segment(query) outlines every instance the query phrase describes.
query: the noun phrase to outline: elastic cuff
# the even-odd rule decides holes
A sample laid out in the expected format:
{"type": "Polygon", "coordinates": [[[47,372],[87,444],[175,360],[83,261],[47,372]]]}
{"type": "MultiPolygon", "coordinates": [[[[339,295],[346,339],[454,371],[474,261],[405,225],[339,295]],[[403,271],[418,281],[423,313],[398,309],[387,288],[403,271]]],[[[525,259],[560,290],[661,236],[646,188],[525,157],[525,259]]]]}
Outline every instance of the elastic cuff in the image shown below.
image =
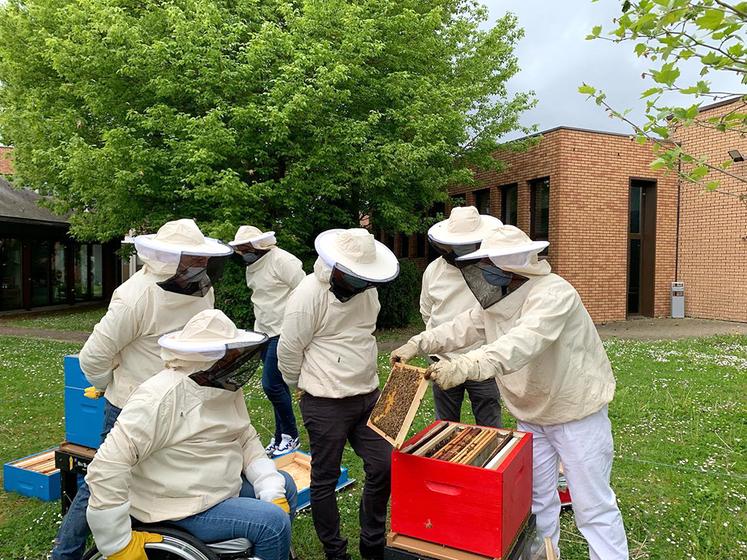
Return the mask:
{"type": "Polygon", "coordinates": [[[106,557],[110,556],[122,550],[130,543],[131,537],[130,502],[128,501],[121,505],[103,510],[93,508],[88,506],[86,513],[87,521],[92,533],[99,552],[106,557]]]}

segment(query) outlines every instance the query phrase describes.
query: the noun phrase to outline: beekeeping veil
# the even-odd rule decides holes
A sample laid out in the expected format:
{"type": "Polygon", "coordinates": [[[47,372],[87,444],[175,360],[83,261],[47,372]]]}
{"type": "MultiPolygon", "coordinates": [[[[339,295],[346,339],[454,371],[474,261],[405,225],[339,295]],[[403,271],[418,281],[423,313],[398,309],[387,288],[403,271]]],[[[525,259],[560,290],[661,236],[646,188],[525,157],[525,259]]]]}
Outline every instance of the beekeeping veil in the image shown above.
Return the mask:
{"type": "Polygon", "coordinates": [[[234,251],[234,258],[243,266],[248,266],[259,260],[263,256],[269,252],[276,244],[275,231],[262,232],[259,228],[252,226],[245,225],[239,227],[233,241],[229,242],[234,251]]]}
{"type": "Polygon", "coordinates": [[[522,231],[514,226],[505,225],[496,229],[483,240],[478,250],[458,258],[457,263],[470,289],[483,307],[488,308],[500,299],[504,289],[510,282],[514,272],[523,276],[550,274],[550,265],[545,261],[538,261],[537,254],[550,244],[545,241],[533,241],[522,231]]]}
{"type": "Polygon", "coordinates": [[[437,223],[428,230],[428,236],[429,242],[436,252],[448,263],[456,267],[456,258],[477,250],[483,238],[490,232],[502,225],[501,221],[489,215],[480,215],[477,209],[471,205],[467,207],[455,207],[451,211],[448,219],[437,223]]]}
{"type": "Polygon", "coordinates": [[[239,390],[257,371],[261,363],[260,355],[268,340],[266,334],[238,329],[232,321],[220,310],[211,309],[202,311],[190,319],[182,330],[164,335],[158,341],[162,348],[161,355],[167,367],[183,371],[198,385],[234,391],[239,390]]]}
{"type": "Polygon", "coordinates": [[[356,295],[368,289],[382,285],[395,279],[399,273],[399,263],[395,255],[382,243],[376,241],[371,233],[361,227],[351,229],[332,229],[319,234],[315,240],[315,249],[323,261],[331,268],[330,283],[330,290],[340,302],[346,302],[356,295]]]}
{"type": "Polygon", "coordinates": [[[137,236],[133,240],[139,256],[147,263],[160,263],[161,267],[157,269],[162,273],[172,273],[172,276],[157,284],[166,291],[180,294],[201,297],[207,294],[213,284],[218,281],[222,274],[226,259],[232,254],[232,249],[215,239],[205,237],[192,219],[181,219],[165,223],[155,234],[137,236]]]}

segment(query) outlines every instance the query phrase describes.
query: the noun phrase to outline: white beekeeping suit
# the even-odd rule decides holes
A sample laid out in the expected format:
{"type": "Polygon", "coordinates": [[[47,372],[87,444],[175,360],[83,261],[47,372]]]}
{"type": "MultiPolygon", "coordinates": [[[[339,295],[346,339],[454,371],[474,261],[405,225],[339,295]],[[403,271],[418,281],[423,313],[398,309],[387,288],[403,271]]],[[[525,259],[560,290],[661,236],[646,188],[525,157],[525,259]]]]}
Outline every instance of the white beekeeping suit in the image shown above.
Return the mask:
{"type": "MultiPolygon", "coordinates": [[[[428,232],[429,244],[440,256],[428,265],[423,275],[420,302],[420,311],[427,331],[455,318],[459,314],[475,306],[478,301],[468,286],[456,261],[457,257],[475,251],[484,237],[502,224],[498,219],[488,215],[481,215],[474,206],[452,208],[449,218],[433,225],[428,232]]],[[[476,424],[486,426],[500,427],[502,423],[499,391],[495,380],[469,381],[444,391],[435,384],[432,389],[437,419],[453,421],[460,421],[465,392],[468,394],[476,424]]],[[[462,353],[481,346],[486,341],[482,340],[457,351],[462,353]]],[[[449,359],[444,355],[436,355],[433,359],[449,359]]]]}
{"type": "Polygon", "coordinates": [[[223,257],[232,254],[230,248],[210,238],[205,238],[193,220],[183,219],[165,223],[155,235],[138,236],[134,239],[138,254],[144,264],[143,268],[115,290],[106,314],[95,327],[79,355],[81,368],[91,384],[104,391],[106,399],[116,407],[122,408],[130,395],[139,385],[161,369],[160,348],[157,341],[161,335],[183,327],[187,320],[202,310],[212,308],[214,301],[213,289],[208,288],[205,294],[187,295],[166,290],[158,284],[168,281],[176,275],[182,252],[223,257]]]}
{"type": "Polygon", "coordinates": [[[263,334],[240,330],[219,310],[206,310],[193,317],[182,330],[160,337],[165,368],[142,384],[132,395],[124,407],[115,425],[89,466],[86,481],[90,489],[87,517],[99,551],[106,556],[124,551],[138,536],[131,531],[130,515],[145,523],[182,519],[207,510],[225,500],[239,496],[243,474],[253,487],[258,500],[281,505],[285,492],[285,480],[267,456],[248,415],[241,386],[257,368],[256,350],[268,340],[263,334]]]}
{"type": "Polygon", "coordinates": [[[240,226],[233,241],[228,243],[242,258],[246,267],[245,273],[247,286],[252,292],[251,300],[254,308],[255,321],[254,330],[274,337],[280,333],[288,296],[305,276],[301,261],[295,256],[276,245],[275,231],[263,232],[254,226],[240,226]]]}
{"type": "MultiPolygon", "coordinates": [[[[479,251],[460,257],[459,261],[474,268],[470,277],[476,285],[482,279],[487,287],[515,273],[528,279],[523,285],[493,305],[483,309],[479,306],[461,314],[452,321],[413,337],[407,344],[392,353],[392,359],[409,359],[418,353],[446,352],[468,346],[484,338],[486,345],[430,366],[430,376],[444,389],[471,379],[497,379],[505,405],[518,421],[518,429],[533,433],[534,474],[533,485],[533,511],[537,516],[537,533],[540,538],[548,536],[558,545],[560,501],[557,492],[558,464],[561,459],[574,503],[574,514],[580,531],[588,541],[592,560],[615,560],[629,557],[622,518],[610,482],[613,453],[611,428],[606,407],[614,396],[615,382],[610,364],[595,327],[577,292],[567,281],[551,272],[549,263],[537,260],[537,253],[547,246],[547,242],[533,242],[518,228],[504,225],[484,240],[479,251]]],[[[486,291],[485,287],[471,286],[476,291],[486,291]]]]}

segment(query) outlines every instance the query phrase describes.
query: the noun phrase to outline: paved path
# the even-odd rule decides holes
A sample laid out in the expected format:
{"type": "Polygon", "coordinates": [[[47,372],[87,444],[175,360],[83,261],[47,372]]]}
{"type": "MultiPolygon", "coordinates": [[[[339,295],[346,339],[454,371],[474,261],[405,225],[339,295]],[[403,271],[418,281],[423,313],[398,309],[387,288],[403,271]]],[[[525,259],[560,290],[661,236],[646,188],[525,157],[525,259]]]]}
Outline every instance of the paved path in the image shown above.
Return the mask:
{"type": "MultiPolygon", "coordinates": [[[[747,323],[741,323],[700,319],[675,319],[667,318],[655,319],[643,318],[597,325],[598,331],[602,339],[614,338],[640,340],[669,340],[696,337],[705,337],[724,334],[738,334],[747,335],[747,323]]],[[[395,337],[388,334],[383,341],[378,341],[379,352],[390,352],[406,342],[408,338],[420,332],[418,327],[410,327],[397,332],[395,337]]]]}
{"type": "MultiPolygon", "coordinates": [[[[611,323],[597,326],[602,339],[614,338],[644,340],[679,339],[694,337],[704,337],[722,334],[738,334],[747,335],[747,323],[694,319],[635,319],[631,320],[611,323]]],[[[0,325],[0,335],[50,339],[74,343],[84,343],[91,333],[79,331],[65,331],[46,329],[36,329],[4,326],[0,325]]],[[[386,333],[378,345],[380,352],[390,352],[406,342],[410,337],[420,332],[419,325],[386,333]]]]}
{"type": "Polygon", "coordinates": [[[77,343],[82,343],[86,341],[90,333],[79,331],[66,331],[46,329],[23,328],[17,327],[0,326],[0,335],[11,336],[48,339],[66,342],[77,343]]]}
{"type": "Polygon", "coordinates": [[[741,323],[701,319],[673,319],[669,318],[655,319],[645,318],[609,323],[597,327],[602,339],[613,338],[645,340],[679,339],[697,337],[704,337],[723,334],[740,334],[747,335],[747,323],[741,323]]]}

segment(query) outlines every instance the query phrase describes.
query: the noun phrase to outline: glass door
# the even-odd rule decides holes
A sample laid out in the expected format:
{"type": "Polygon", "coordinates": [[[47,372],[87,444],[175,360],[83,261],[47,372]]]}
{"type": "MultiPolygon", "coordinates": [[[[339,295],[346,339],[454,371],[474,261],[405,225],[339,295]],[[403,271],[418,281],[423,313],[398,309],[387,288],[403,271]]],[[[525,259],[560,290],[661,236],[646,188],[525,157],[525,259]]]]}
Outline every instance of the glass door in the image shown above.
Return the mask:
{"type": "Polygon", "coordinates": [[[22,270],[22,244],[18,239],[4,238],[0,238],[0,310],[4,310],[19,309],[23,307],[22,270]]]}
{"type": "Polygon", "coordinates": [[[31,283],[31,307],[50,305],[51,301],[51,290],[52,286],[51,275],[51,265],[50,258],[51,246],[50,242],[46,240],[36,241],[30,244],[31,255],[30,259],[31,267],[30,279],[31,283]]]}

